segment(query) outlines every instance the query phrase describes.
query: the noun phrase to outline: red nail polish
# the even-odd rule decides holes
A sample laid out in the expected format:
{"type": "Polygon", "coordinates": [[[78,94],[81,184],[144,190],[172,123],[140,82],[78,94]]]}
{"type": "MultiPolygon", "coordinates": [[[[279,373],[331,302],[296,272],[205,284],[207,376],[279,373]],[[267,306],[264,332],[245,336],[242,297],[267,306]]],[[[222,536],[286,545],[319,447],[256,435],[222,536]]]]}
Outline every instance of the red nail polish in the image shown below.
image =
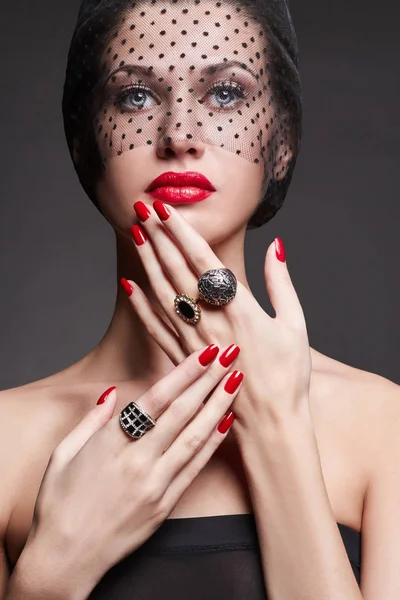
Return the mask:
{"type": "Polygon", "coordinates": [[[111,392],[115,389],[116,389],[116,386],[112,386],[103,393],[99,399],[97,403],[97,405],[103,404],[107,399],[107,398],[111,392]]]}
{"type": "Polygon", "coordinates": [[[159,217],[162,221],[166,221],[171,215],[170,211],[167,208],[161,201],[157,200],[153,203],[153,207],[155,211],[159,217]]]}
{"type": "Polygon", "coordinates": [[[240,352],[240,348],[236,345],[234,344],[230,346],[229,346],[221,356],[219,360],[220,360],[221,365],[225,367],[229,367],[234,361],[238,356],[240,352]]]}
{"type": "Polygon", "coordinates": [[[282,241],[281,238],[276,238],[275,241],[276,255],[278,259],[282,262],[286,262],[286,256],[284,246],[282,241]]]}
{"type": "Polygon", "coordinates": [[[149,218],[151,214],[149,209],[148,208],[142,201],[137,201],[133,206],[137,215],[140,220],[144,222],[145,221],[149,218]]]}
{"type": "Polygon", "coordinates": [[[224,434],[229,430],[233,423],[235,418],[235,416],[233,412],[229,412],[222,420],[218,427],[218,431],[222,434],[224,434]]]}
{"type": "Polygon", "coordinates": [[[133,288],[129,282],[124,278],[121,278],[120,282],[122,286],[128,295],[129,296],[131,296],[133,292],[133,288]]]}
{"type": "Polygon", "coordinates": [[[135,225],[131,227],[131,230],[135,243],[139,246],[143,245],[147,239],[145,233],[140,226],[136,225],[135,225]]]}
{"type": "Polygon", "coordinates": [[[235,370],[237,371],[234,371],[226,382],[224,389],[227,393],[231,394],[235,393],[242,381],[244,376],[242,372],[235,370]]]}
{"type": "Polygon", "coordinates": [[[214,361],[217,356],[219,352],[219,347],[213,344],[212,344],[204,350],[202,354],[200,355],[198,359],[201,365],[205,366],[209,365],[212,361],[214,361]]]}

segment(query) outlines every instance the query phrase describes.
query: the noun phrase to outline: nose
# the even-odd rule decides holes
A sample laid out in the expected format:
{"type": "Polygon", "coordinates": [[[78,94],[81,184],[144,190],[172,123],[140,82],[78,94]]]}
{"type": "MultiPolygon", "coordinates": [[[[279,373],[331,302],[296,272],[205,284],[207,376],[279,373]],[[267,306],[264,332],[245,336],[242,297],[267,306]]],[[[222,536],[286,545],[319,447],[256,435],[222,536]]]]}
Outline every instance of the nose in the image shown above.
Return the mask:
{"type": "Polygon", "coordinates": [[[162,159],[180,158],[188,154],[192,155],[195,158],[200,158],[204,155],[205,149],[205,144],[201,141],[193,141],[192,139],[176,138],[172,138],[169,136],[165,136],[159,143],[157,146],[157,155],[162,159]]]}

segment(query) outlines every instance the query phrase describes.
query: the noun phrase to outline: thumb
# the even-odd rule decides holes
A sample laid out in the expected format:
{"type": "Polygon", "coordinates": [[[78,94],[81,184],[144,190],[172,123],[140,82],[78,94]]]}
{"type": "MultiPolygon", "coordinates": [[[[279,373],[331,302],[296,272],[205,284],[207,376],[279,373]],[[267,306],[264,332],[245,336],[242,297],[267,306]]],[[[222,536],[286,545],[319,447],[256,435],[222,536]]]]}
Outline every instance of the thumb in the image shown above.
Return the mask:
{"type": "Polygon", "coordinates": [[[277,317],[281,318],[285,322],[294,326],[303,326],[305,323],[304,313],[289,273],[286,260],[286,255],[282,240],[277,237],[267,250],[264,269],[266,286],[267,292],[277,317]]]}
{"type": "Polygon", "coordinates": [[[83,418],[67,436],[61,441],[52,454],[51,462],[61,468],[71,461],[93,435],[108,423],[113,415],[117,398],[116,387],[112,386],[101,395],[96,406],[86,414],[83,418]]]}

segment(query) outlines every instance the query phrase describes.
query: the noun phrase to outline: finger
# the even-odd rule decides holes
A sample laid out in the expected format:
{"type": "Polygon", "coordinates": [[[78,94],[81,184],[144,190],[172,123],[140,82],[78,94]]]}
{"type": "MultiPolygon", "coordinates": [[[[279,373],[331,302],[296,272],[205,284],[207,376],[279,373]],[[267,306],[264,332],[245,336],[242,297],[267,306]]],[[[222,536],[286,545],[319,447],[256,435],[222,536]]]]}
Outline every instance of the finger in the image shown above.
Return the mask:
{"type": "Polygon", "coordinates": [[[192,328],[188,328],[187,324],[183,327],[184,323],[176,313],[174,305],[174,300],[177,295],[177,290],[175,290],[165,273],[159,261],[153,245],[147,238],[146,234],[140,226],[134,225],[132,228],[133,239],[136,245],[138,253],[148,277],[153,290],[159,303],[169,319],[180,335],[184,333],[185,339],[194,344],[190,347],[197,347],[195,343],[197,336],[192,328]]]}
{"type": "Polygon", "coordinates": [[[157,199],[153,204],[153,207],[164,224],[166,228],[176,242],[186,258],[192,266],[198,278],[205,272],[212,269],[224,268],[224,266],[212,250],[208,244],[187,221],[179,212],[169,205],[167,206],[157,199]]]}
{"type": "MultiPolygon", "coordinates": [[[[194,352],[181,363],[160,380],[138,399],[133,401],[138,405],[155,420],[169,407],[171,403],[199,378],[202,377],[218,356],[219,349],[216,345],[212,344],[204,348],[194,352]]],[[[112,426],[121,431],[118,414],[113,420],[112,426]]],[[[144,437],[136,440],[131,440],[141,444],[145,442],[152,432],[148,431],[144,437]]],[[[128,436],[124,434],[125,439],[129,440],[128,436]]]]}
{"type": "Polygon", "coordinates": [[[230,410],[233,402],[240,390],[244,375],[239,371],[235,371],[226,376],[218,386],[205,406],[190,424],[171,445],[161,457],[159,465],[163,489],[167,489],[167,499],[169,494],[173,497],[180,496],[205,465],[215,450],[227,435],[220,433],[217,428],[226,412],[230,410]]]}
{"type": "Polygon", "coordinates": [[[237,358],[240,351],[239,347],[232,344],[229,348],[231,358],[228,365],[225,361],[221,361],[221,357],[226,355],[227,348],[221,354],[219,360],[215,360],[209,369],[204,372],[203,376],[195,381],[180,394],[175,396],[175,400],[171,404],[167,410],[165,410],[158,420],[156,427],[146,435],[147,441],[149,448],[146,452],[150,453],[154,456],[161,456],[162,454],[182,431],[187,424],[195,415],[208,395],[214,390],[226,373],[228,369],[237,358]]]}
{"type": "Polygon", "coordinates": [[[157,343],[175,365],[179,364],[186,358],[186,354],[182,348],[178,337],[156,312],[146,296],[137,284],[130,280],[122,279],[121,283],[129,295],[130,302],[136,313],[144,325],[149,334],[157,343]]]}
{"type": "Polygon", "coordinates": [[[53,452],[51,459],[51,463],[59,469],[70,462],[94,434],[107,424],[113,416],[117,398],[115,385],[104,392],[100,397],[96,406],[85,415],[85,416],[78,424],[58,445],[53,452]]]}
{"type": "Polygon", "coordinates": [[[276,238],[275,243],[270,244],[266,254],[264,269],[267,293],[277,316],[287,323],[291,324],[295,327],[300,326],[302,329],[305,325],[304,314],[298,296],[294,287],[287,267],[285,251],[281,238],[276,238]]]}
{"type": "Polygon", "coordinates": [[[181,250],[173,240],[167,229],[160,224],[160,220],[152,206],[148,206],[143,202],[139,201],[134,204],[134,208],[137,215],[150,238],[153,246],[165,272],[176,290],[180,293],[186,294],[192,297],[196,297],[197,293],[197,278],[193,270],[181,250]]]}

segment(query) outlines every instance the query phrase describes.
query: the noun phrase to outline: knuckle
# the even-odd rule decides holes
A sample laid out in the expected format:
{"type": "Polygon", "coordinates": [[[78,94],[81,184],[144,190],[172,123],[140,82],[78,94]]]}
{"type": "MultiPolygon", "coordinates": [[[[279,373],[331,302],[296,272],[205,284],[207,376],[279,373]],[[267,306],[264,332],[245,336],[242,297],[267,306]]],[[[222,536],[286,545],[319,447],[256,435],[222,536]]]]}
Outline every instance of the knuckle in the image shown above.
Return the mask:
{"type": "Polygon", "coordinates": [[[157,298],[161,306],[171,306],[171,301],[173,306],[173,298],[171,298],[171,294],[170,294],[168,289],[163,286],[159,289],[155,290],[157,298]]]}
{"type": "Polygon", "coordinates": [[[205,441],[205,440],[204,436],[198,433],[191,433],[191,434],[185,437],[184,442],[185,449],[192,453],[196,452],[204,445],[205,441]]]}
{"type": "Polygon", "coordinates": [[[139,486],[135,486],[135,496],[138,501],[142,504],[156,504],[160,501],[162,496],[161,492],[160,487],[157,482],[152,479],[147,479],[147,481],[141,481],[139,486]]]}
{"type": "Polygon", "coordinates": [[[170,405],[169,409],[172,415],[176,421],[180,422],[188,416],[188,410],[185,404],[184,403],[177,400],[176,400],[170,405]]]}
{"type": "Polygon", "coordinates": [[[161,500],[163,495],[159,483],[153,479],[150,479],[144,484],[140,486],[140,496],[142,500],[145,504],[158,504],[161,500]]]}
{"type": "Polygon", "coordinates": [[[188,486],[198,477],[202,470],[204,466],[204,465],[199,463],[199,461],[192,461],[191,464],[186,467],[185,478],[186,483],[187,481],[187,486],[188,486]]]}
{"type": "Polygon", "coordinates": [[[175,273],[181,273],[183,268],[187,269],[187,265],[186,263],[182,258],[175,255],[169,255],[165,260],[166,267],[168,271],[169,272],[170,272],[173,277],[175,273]]]}
{"type": "Polygon", "coordinates": [[[149,410],[144,409],[151,414],[158,414],[164,410],[166,402],[165,398],[165,394],[163,389],[160,385],[155,385],[147,392],[145,396],[146,402],[149,406],[149,410]]]}
{"type": "Polygon", "coordinates": [[[172,507],[171,507],[169,502],[167,502],[167,500],[164,495],[160,500],[158,503],[157,507],[156,520],[161,522],[165,521],[168,516],[171,512],[172,507]]]}
{"type": "Polygon", "coordinates": [[[208,256],[207,250],[209,250],[208,245],[207,248],[203,244],[201,248],[196,248],[196,250],[191,253],[190,260],[200,271],[205,272],[210,269],[210,262],[208,256]]]}
{"type": "Polygon", "coordinates": [[[144,323],[146,330],[150,336],[156,340],[159,340],[161,337],[160,324],[156,322],[154,317],[144,323]]]}
{"type": "Polygon", "coordinates": [[[208,270],[213,267],[210,267],[210,246],[205,240],[200,238],[196,240],[195,247],[191,247],[189,258],[197,267],[204,268],[208,270]]]}
{"type": "Polygon", "coordinates": [[[201,375],[203,371],[200,368],[200,364],[197,358],[194,361],[192,356],[189,356],[182,364],[182,373],[185,379],[190,381],[201,375]]]}
{"type": "Polygon", "coordinates": [[[217,385],[218,383],[226,373],[226,370],[220,363],[218,359],[204,374],[203,377],[206,383],[207,391],[209,391],[217,385]]]}

